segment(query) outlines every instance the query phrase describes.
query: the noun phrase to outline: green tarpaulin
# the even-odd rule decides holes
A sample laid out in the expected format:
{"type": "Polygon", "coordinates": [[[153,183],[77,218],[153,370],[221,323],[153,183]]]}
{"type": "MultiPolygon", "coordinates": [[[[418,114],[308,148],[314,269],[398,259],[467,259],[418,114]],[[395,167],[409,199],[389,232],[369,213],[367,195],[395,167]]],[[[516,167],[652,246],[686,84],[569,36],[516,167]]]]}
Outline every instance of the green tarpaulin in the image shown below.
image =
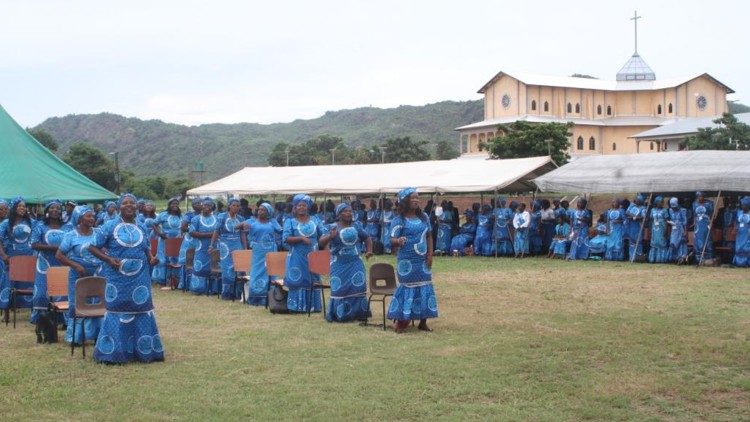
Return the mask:
{"type": "Polygon", "coordinates": [[[29,203],[42,203],[51,199],[86,201],[101,200],[114,198],[117,196],[97,184],[75,170],[52,153],[39,143],[11,118],[2,106],[0,106],[0,198],[9,199],[20,195],[29,203]]]}

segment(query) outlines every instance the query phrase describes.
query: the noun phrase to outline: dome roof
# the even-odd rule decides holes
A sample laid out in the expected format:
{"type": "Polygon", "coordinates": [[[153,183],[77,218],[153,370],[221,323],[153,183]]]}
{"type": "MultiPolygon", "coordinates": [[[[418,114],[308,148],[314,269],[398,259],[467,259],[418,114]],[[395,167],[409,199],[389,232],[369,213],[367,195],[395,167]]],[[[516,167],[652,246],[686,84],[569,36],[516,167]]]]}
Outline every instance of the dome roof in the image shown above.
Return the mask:
{"type": "Polygon", "coordinates": [[[635,81],[654,80],[656,79],[655,74],[653,71],[640,56],[638,53],[634,53],[631,57],[622,67],[618,72],[616,76],[616,81],[635,81]]]}

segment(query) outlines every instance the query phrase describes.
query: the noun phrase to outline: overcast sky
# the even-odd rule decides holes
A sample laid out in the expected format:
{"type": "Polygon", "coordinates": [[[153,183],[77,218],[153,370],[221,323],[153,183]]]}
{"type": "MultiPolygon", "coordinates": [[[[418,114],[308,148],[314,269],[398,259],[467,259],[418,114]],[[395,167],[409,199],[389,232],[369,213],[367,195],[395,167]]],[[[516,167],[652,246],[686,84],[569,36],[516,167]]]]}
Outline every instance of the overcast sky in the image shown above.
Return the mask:
{"type": "Polygon", "coordinates": [[[660,79],[707,72],[738,92],[732,98],[750,105],[750,59],[746,48],[750,33],[750,2],[690,0],[668,1],[387,1],[181,1],[153,0],[128,2],[4,0],[0,17],[0,103],[24,126],[34,126],[48,117],[103,112],[191,125],[216,122],[281,122],[318,117],[326,111],[365,106],[390,107],[482,98],[476,91],[500,69],[562,76],[580,72],[611,80],[633,52],[633,11],[639,10],[639,52],[660,79]]]}

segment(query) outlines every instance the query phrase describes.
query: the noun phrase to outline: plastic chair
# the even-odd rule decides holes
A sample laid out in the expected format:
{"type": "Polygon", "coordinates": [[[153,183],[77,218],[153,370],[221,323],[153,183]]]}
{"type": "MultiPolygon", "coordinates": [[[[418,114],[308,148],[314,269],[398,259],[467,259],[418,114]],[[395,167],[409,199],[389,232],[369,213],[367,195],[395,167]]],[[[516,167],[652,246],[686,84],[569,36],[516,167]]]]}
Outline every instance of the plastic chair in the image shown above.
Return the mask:
{"type": "MultiPolygon", "coordinates": [[[[10,308],[13,314],[13,328],[16,328],[17,310],[17,300],[18,296],[33,296],[33,288],[20,288],[16,287],[16,282],[33,283],[35,278],[36,256],[12,256],[9,260],[10,299],[10,308]]],[[[9,322],[6,314],[6,327],[9,322]]]]}
{"type": "MultiPolygon", "coordinates": [[[[252,250],[236,250],[232,252],[232,258],[234,269],[236,273],[234,288],[236,292],[236,287],[238,283],[242,286],[241,297],[242,302],[246,301],[245,292],[245,284],[250,282],[251,263],[253,254],[252,250]]],[[[232,297],[232,301],[234,301],[234,294],[232,297]]]]}
{"type": "MultiPolygon", "coordinates": [[[[71,345],[71,357],[74,353],[76,324],[78,319],[82,319],[82,329],[87,318],[96,318],[103,317],[105,313],[105,293],[106,281],[103,277],[95,276],[88,276],[76,280],[75,287],[75,311],[73,315],[73,329],[71,345]],[[90,299],[93,303],[88,303],[90,299]]],[[[82,349],[83,357],[85,358],[86,345],[85,332],[84,333],[82,344],[82,349]]]]}
{"type": "MultiPolygon", "coordinates": [[[[210,261],[210,274],[207,279],[207,283],[206,288],[207,288],[206,295],[209,296],[210,294],[210,286],[212,280],[218,280],[218,284],[221,285],[222,273],[220,259],[220,252],[218,249],[214,249],[209,253],[210,261]]],[[[217,298],[220,298],[221,292],[221,286],[217,290],[217,298]]]]}
{"type": "Polygon", "coordinates": [[[193,267],[194,262],[195,248],[190,248],[186,250],[186,258],[184,268],[183,292],[187,292],[190,279],[192,275],[193,267]]]}
{"type": "Polygon", "coordinates": [[[55,321],[57,321],[57,314],[58,314],[68,311],[69,307],[69,301],[52,301],[52,297],[68,297],[68,281],[70,268],[66,266],[56,266],[48,268],[47,276],[47,295],[49,300],[47,309],[55,315],[55,321]]]}
{"type": "Polygon", "coordinates": [[[157,238],[154,238],[150,239],[150,251],[151,255],[156,256],[158,252],[158,240],[157,238]]]}
{"type": "MultiPolygon", "coordinates": [[[[283,277],[285,276],[286,262],[288,252],[284,251],[279,252],[270,252],[266,254],[266,270],[269,277],[269,282],[272,283],[274,282],[270,280],[270,277],[277,277],[282,280],[275,283],[279,285],[283,288],[286,289],[283,285],[283,277]]],[[[268,306],[266,303],[266,309],[268,306]]]]}
{"type": "MultiPolygon", "coordinates": [[[[311,273],[321,276],[328,276],[330,273],[330,259],[331,257],[330,250],[326,249],[327,250],[320,250],[314,251],[308,254],[308,267],[311,273]]],[[[322,283],[313,283],[310,289],[310,293],[308,297],[308,316],[311,316],[312,296],[315,289],[320,289],[322,296],[322,304],[324,318],[326,313],[325,294],[325,289],[330,289],[330,286],[322,283]]]]}
{"type": "MultiPolygon", "coordinates": [[[[372,301],[378,301],[382,302],[383,316],[383,330],[386,330],[386,307],[385,305],[386,297],[391,296],[395,293],[396,287],[396,279],[394,267],[392,265],[385,263],[375,263],[370,267],[369,276],[369,286],[370,294],[368,298],[368,308],[372,301]],[[374,296],[383,296],[379,299],[373,299],[374,296]],[[384,282],[385,283],[379,286],[378,281],[384,282]]],[[[361,325],[367,325],[367,320],[366,321],[361,325]]]]}
{"type": "MultiPolygon", "coordinates": [[[[182,243],[183,238],[169,238],[165,239],[165,256],[168,261],[166,265],[167,270],[171,270],[174,275],[174,271],[178,271],[179,275],[179,269],[183,267],[178,263],[170,263],[170,257],[176,261],[179,257],[180,248],[182,243]]],[[[177,276],[173,275],[171,278],[167,276],[167,280],[174,280],[169,282],[169,286],[172,290],[176,289],[177,285],[177,276]]]]}

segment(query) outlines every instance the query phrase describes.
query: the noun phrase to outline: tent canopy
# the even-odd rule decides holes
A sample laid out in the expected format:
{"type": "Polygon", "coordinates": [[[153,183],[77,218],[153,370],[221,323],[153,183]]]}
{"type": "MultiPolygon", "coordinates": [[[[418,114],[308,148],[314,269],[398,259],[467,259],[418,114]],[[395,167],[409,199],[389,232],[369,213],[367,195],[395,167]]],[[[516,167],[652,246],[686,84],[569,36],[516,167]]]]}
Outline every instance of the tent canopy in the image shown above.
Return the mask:
{"type": "Polygon", "coordinates": [[[395,193],[406,186],[416,187],[422,193],[468,193],[500,191],[505,192],[522,192],[535,189],[530,180],[557,167],[549,156],[528,158],[500,160],[474,159],[462,159],[400,163],[324,166],[268,167],[247,167],[229,176],[188,191],[188,195],[245,194],[291,194],[302,192],[313,194],[368,194],[395,193]]]}
{"type": "Polygon", "coordinates": [[[0,166],[0,198],[12,198],[20,195],[28,202],[41,203],[51,199],[74,200],[101,200],[115,198],[116,196],[78,172],[45,148],[12,119],[1,105],[0,107],[0,166]]]}
{"type": "Polygon", "coordinates": [[[582,157],[533,180],[542,192],[596,193],[667,192],[708,191],[743,192],[750,190],[750,151],[695,151],[663,152],[646,154],[602,155],[582,157]]]}

